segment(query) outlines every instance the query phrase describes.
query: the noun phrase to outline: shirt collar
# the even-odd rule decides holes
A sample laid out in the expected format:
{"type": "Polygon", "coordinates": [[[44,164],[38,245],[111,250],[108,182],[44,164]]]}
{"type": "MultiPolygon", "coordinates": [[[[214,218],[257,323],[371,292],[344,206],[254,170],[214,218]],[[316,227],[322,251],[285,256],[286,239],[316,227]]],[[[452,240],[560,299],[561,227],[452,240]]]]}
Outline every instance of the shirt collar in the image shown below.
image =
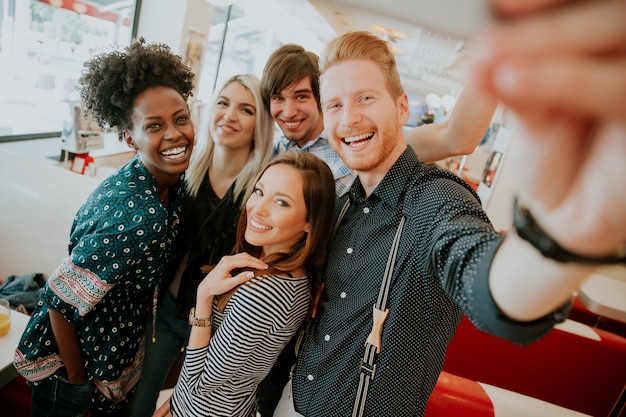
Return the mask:
{"type": "MultiPolygon", "coordinates": [[[[407,186],[407,182],[409,178],[414,172],[416,167],[419,163],[417,156],[411,147],[407,146],[405,150],[395,162],[372,193],[367,199],[373,201],[379,199],[392,207],[396,207],[401,203],[401,199],[407,186]]],[[[350,189],[349,194],[352,202],[362,200],[365,192],[358,175],[350,189]]]]}
{"type": "MultiPolygon", "coordinates": [[[[300,150],[306,150],[314,146],[319,142],[328,142],[328,138],[324,130],[317,138],[316,138],[306,143],[300,150]]],[[[289,149],[298,146],[296,141],[293,141],[286,138],[286,136],[282,135],[281,140],[285,145],[286,149],[289,149]]]]}

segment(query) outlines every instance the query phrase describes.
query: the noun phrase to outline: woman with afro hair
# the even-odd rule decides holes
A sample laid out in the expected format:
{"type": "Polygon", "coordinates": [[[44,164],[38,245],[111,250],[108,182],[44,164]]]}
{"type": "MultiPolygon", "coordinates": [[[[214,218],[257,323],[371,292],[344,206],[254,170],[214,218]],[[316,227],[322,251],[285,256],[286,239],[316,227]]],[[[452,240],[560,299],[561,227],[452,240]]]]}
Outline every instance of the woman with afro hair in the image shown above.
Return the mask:
{"type": "Polygon", "coordinates": [[[144,350],[144,329],[149,313],[156,307],[157,289],[178,232],[183,195],[183,174],[188,167],[194,141],[194,126],[191,120],[187,100],[192,93],[193,73],[166,45],[146,44],[141,39],[122,51],[103,53],[87,62],[79,83],[83,109],[101,126],[117,128],[120,136],[138,154],[98,186],[79,210],[70,230],[68,255],[50,277],[15,353],[14,362],[17,369],[27,380],[32,388],[32,416],[124,416],[128,396],[139,378],[144,350]]]}

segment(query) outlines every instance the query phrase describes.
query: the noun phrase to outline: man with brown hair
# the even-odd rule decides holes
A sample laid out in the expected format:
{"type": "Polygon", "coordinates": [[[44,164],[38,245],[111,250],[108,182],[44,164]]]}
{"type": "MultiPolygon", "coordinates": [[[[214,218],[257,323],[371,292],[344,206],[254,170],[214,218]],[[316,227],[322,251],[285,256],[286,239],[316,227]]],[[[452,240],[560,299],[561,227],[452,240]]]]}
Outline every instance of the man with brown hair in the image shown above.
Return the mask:
{"type": "MultiPolygon", "coordinates": [[[[290,150],[311,152],[325,161],[330,167],[335,179],[337,196],[347,193],[357,173],[347,167],[330,145],[328,137],[324,130],[324,122],[320,99],[319,80],[319,57],[314,53],[306,50],[300,45],[284,44],[271,54],[266,63],[261,80],[263,100],[283,134],[275,143],[274,155],[290,150]]],[[[497,104],[497,100],[483,98],[474,91],[467,89],[460,96],[453,112],[446,121],[408,129],[406,134],[407,142],[413,147],[424,162],[431,162],[453,156],[472,153],[488,128],[497,104]]],[[[271,416],[291,366],[295,359],[294,343],[290,343],[267,378],[259,387],[258,406],[262,417],[271,416]]]]}
{"type": "MultiPolygon", "coordinates": [[[[345,193],[353,181],[356,174],[344,164],[332,149],[324,129],[323,115],[320,103],[318,56],[298,45],[286,43],[273,52],[266,63],[262,76],[262,89],[263,99],[283,134],[275,144],[275,154],[294,149],[314,153],[329,165],[335,178],[337,195],[345,193]]],[[[409,145],[413,147],[422,161],[432,162],[454,156],[472,153],[484,135],[490,123],[497,104],[496,100],[484,97],[467,88],[460,96],[453,112],[446,121],[407,130],[406,137],[409,145]]]]}

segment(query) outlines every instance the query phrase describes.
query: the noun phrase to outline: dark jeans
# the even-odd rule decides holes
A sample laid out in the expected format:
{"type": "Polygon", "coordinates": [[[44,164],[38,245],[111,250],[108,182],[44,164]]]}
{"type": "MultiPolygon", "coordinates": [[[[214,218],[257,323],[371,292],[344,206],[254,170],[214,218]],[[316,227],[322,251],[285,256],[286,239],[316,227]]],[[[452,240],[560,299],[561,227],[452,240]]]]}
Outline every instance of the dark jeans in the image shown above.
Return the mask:
{"type": "Polygon", "coordinates": [[[152,321],[148,323],[146,329],[146,348],[141,377],[137,385],[128,410],[128,417],[150,417],[155,410],[158,397],[170,368],[187,344],[191,328],[187,320],[178,320],[175,315],[176,299],[167,291],[157,310],[156,327],[156,342],[154,343],[150,340],[152,331],[152,321]]]}
{"type": "Polygon", "coordinates": [[[86,416],[92,404],[93,388],[92,382],[87,382],[83,384],[73,384],[65,379],[58,377],[54,377],[50,380],[44,381],[32,387],[32,417],[82,417],[86,416]]]}
{"type": "Polygon", "coordinates": [[[296,359],[295,348],[299,334],[296,334],[283,350],[267,376],[261,382],[258,388],[257,395],[257,411],[263,417],[271,417],[274,413],[282,394],[283,389],[289,379],[289,375],[296,359]]]}
{"type": "Polygon", "coordinates": [[[51,379],[40,383],[32,387],[32,417],[126,417],[127,412],[123,410],[112,412],[106,412],[93,409],[92,398],[94,394],[94,387],[92,382],[87,382],[83,384],[73,384],[64,378],[55,376],[51,379]]]}

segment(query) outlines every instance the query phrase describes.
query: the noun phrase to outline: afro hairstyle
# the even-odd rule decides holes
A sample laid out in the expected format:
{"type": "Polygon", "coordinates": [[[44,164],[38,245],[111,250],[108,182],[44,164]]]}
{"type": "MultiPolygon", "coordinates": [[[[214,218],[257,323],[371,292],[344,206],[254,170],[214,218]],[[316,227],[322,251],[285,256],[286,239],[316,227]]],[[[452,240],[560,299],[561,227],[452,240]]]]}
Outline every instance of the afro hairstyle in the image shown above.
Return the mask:
{"type": "Polygon", "coordinates": [[[149,88],[159,86],[170,87],[179,92],[186,101],[192,95],[194,74],[188,66],[183,63],[181,57],[172,53],[168,45],[162,44],[147,44],[142,37],[121,51],[116,51],[99,54],[84,64],[85,69],[79,80],[78,85],[83,108],[88,116],[102,127],[108,126],[118,128],[120,139],[122,130],[132,128],[132,120],[133,102],[137,96],[149,88]]]}

